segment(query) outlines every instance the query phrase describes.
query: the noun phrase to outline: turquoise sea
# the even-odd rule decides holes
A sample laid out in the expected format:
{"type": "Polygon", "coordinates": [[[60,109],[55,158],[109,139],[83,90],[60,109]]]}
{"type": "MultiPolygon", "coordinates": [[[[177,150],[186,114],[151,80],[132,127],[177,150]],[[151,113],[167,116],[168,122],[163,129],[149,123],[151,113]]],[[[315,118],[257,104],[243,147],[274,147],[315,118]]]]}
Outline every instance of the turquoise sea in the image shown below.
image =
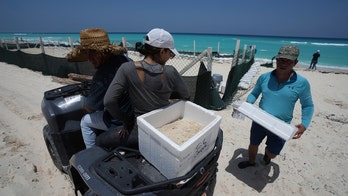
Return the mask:
{"type": "MultiPolygon", "coordinates": [[[[212,46],[213,52],[218,52],[223,55],[228,55],[233,53],[236,44],[236,40],[240,40],[241,48],[245,45],[256,45],[257,52],[256,55],[256,59],[264,59],[269,60],[276,54],[282,45],[292,44],[297,45],[300,49],[300,54],[299,58],[300,64],[305,66],[309,64],[313,54],[316,50],[320,50],[321,55],[319,59],[318,66],[329,67],[348,68],[348,39],[309,38],[287,37],[254,36],[246,35],[229,35],[207,34],[181,34],[172,33],[175,41],[175,46],[179,51],[194,52],[198,53],[212,46]]],[[[0,39],[13,40],[15,36],[25,41],[37,43],[40,36],[45,43],[58,44],[68,44],[69,36],[74,44],[78,44],[79,40],[79,33],[0,33],[0,39]]],[[[143,41],[145,33],[109,33],[110,40],[115,44],[119,44],[123,37],[133,46],[138,41],[143,41]]]]}

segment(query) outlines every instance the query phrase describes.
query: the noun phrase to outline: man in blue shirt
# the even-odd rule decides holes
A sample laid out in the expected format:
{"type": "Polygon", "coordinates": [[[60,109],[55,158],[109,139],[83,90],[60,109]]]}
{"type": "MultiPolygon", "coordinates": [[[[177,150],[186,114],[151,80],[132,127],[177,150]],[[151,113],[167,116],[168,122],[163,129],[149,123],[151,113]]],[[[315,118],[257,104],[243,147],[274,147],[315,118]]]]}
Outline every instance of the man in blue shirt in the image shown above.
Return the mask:
{"type": "MultiPolygon", "coordinates": [[[[248,96],[246,101],[253,104],[262,93],[259,107],[270,114],[288,123],[290,123],[293,117],[293,113],[296,102],[299,100],[302,107],[302,120],[301,124],[296,125],[297,129],[298,129],[293,138],[294,139],[299,139],[309,125],[313,115],[314,109],[310,87],[308,80],[296,73],[293,69],[298,62],[299,50],[296,46],[290,45],[281,47],[276,58],[277,68],[271,72],[265,73],[259,77],[255,86],[251,93],[248,96]]],[[[238,163],[238,167],[242,169],[251,166],[255,166],[255,159],[258,151],[258,147],[263,139],[267,137],[265,152],[263,160],[266,165],[269,164],[271,159],[277,157],[285,144],[285,140],[279,137],[255,122],[253,122],[251,127],[250,142],[248,149],[249,155],[249,160],[238,163]]]]}

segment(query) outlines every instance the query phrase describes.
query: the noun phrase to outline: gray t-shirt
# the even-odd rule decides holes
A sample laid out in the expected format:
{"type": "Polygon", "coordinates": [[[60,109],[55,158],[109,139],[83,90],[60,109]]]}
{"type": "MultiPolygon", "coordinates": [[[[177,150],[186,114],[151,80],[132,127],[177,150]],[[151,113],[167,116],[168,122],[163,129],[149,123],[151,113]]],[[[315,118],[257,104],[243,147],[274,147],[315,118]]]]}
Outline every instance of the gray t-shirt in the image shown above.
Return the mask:
{"type": "Polygon", "coordinates": [[[142,66],[137,68],[134,62],[127,62],[122,64],[108,89],[104,98],[104,105],[111,115],[115,118],[126,120],[124,116],[121,115],[119,101],[126,90],[128,91],[131,103],[132,104],[135,116],[138,116],[156,109],[160,108],[169,104],[169,100],[172,93],[175,92],[179,95],[181,99],[189,99],[190,97],[189,91],[187,86],[178,72],[173,66],[167,65],[164,66],[159,64],[153,65],[148,64],[144,61],[140,61],[142,66]],[[136,69],[142,69],[144,77],[144,82],[140,79],[136,69]]]}

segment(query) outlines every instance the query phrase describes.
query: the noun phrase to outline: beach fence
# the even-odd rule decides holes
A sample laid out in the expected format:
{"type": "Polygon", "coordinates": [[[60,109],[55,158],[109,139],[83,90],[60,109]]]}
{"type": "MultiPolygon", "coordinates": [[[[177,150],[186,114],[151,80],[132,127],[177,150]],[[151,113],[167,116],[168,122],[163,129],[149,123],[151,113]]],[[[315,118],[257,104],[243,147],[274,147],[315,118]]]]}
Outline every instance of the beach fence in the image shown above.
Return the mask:
{"type": "MultiPolygon", "coordinates": [[[[219,81],[216,81],[216,77],[212,77],[212,69],[213,55],[212,48],[208,48],[196,56],[188,55],[181,55],[169,60],[167,64],[173,65],[179,72],[190,89],[191,101],[208,109],[217,110],[222,110],[231,102],[238,89],[238,85],[239,81],[248,70],[254,60],[252,48],[250,50],[245,46],[241,50],[239,46],[239,39],[237,42],[225,88],[223,95],[219,88],[219,81]]],[[[45,75],[50,75],[62,78],[67,78],[70,73],[92,76],[95,71],[94,67],[88,62],[68,62],[66,58],[53,56],[46,54],[45,49],[46,46],[40,38],[39,44],[24,44],[19,41],[12,42],[8,42],[1,41],[0,50],[0,61],[37,71],[41,72],[45,75]],[[22,51],[21,48],[41,48],[41,53],[37,54],[30,54],[22,51]]],[[[127,56],[136,61],[145,58],[130,46],[124,38],[121,43],[128,49],[127,56]]],[[[64,46],[69,52],[74,46],[72,45],[64,46]]]]}
{"type": "Polygon", "coordinates": [[[38,38],[38,42],[34,43],[22,41],[15,37],[14,40],[1,40],[0,49],[0,61],[9,63],[10,64],[14,64],[20,67],[42,72],[45,75],[50,75],[64,78],[70,73],[82,73],[88,75],[93,75],[95,71],[92,66],[89,62],[74,63],[76,62],[68,62],[65,57],[59,57],[46,54],[46,49],[51,48],[64,49],[66,53],[72,49],[73,45],[60,44],[48,43],[43,43],[41,37],[38,38]],[[31,51],[35,51],[35,53],[30,53],[31,51]],[[38,52],[35,50],[39,50],[38,52]]]}
{"type": "Polygon", "coordinates": [[[229,105],[230,104],[235,100],[239,98],[240,97],[235,97],[236,93],[237,93],[239,88],[238,86],[242,78],[248,71],[254,63],[254,59],[255,51],[256,46],[251,46],[249,51],[246,45],[245,44],[243,50],[240,49],[240,40],[237,40],[235,50],[233,56],[232,65],[227,78],[225,91],[222,97],[222,99],[225,103],[229,105]]]}

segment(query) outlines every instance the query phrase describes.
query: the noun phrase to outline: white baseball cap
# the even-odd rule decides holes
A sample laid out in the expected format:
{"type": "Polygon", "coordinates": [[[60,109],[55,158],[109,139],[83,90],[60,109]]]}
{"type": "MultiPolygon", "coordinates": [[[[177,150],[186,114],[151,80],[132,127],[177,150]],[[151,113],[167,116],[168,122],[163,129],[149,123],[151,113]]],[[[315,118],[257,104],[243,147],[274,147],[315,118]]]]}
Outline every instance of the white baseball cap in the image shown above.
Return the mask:
{"type": "Polygon", "coordinates": [[[167,48],[171,50],[176,56],[178,56],[180,55],[178,51],[174,48],[174,40],[171,34],[163,29],[158,28],[154,28],[146,35],[146,39],[145,43],[155,47],[162,48],[167,48]]]}

